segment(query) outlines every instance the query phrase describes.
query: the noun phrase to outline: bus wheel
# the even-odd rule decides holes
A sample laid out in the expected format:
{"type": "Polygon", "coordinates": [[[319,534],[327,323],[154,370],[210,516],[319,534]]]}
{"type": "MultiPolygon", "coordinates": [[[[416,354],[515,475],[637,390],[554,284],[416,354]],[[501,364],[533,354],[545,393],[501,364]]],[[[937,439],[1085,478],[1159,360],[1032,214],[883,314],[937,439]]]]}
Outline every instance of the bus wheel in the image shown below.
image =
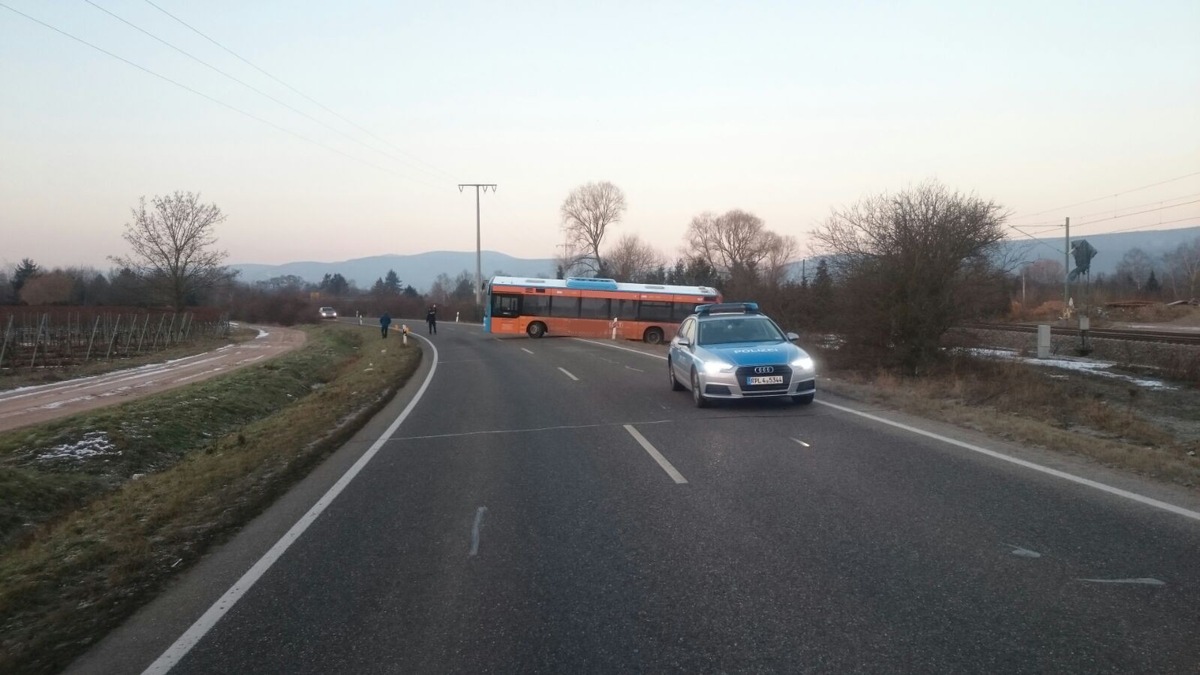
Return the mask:
{"type": "Polygon", "coordinates": [[[644,341],[649,344],[662,344],[664,335],[661,329],[654,327],[646,330],[644,334],[644,341]]]}
{"type": "Polygon", "coordinates": [[[532,322],[527,327],[527,333],[530,338],[541,338],[546,332],[546,325],[540,322],[532,322]]]}

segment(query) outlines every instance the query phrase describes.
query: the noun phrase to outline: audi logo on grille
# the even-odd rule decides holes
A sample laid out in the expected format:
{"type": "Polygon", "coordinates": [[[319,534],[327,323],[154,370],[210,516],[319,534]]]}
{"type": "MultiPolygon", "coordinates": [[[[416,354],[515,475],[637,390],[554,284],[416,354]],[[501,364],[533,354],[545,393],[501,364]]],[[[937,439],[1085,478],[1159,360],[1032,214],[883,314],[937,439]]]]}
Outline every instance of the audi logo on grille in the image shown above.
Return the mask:
{"type": "Polygon", "coordinates": [[[768,366],[764,367],[754,367],[754,373],[760,375],[765,374],[769,374],[774,373],[775,370],[773,366],[768,366]]]}

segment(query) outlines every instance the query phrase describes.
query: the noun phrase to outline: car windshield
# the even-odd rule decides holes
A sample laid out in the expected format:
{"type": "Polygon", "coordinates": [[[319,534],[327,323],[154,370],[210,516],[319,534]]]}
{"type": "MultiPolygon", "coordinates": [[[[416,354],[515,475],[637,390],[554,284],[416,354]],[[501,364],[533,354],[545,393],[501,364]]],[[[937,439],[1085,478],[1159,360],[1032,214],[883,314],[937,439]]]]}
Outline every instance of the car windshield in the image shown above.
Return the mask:
{"type": "Polygon", "coordinates": [[[734,318],[703,321],[699,325],[697,344],[702,345],[709,345],[748,342],[775,342],[784,341],[785,337],[780,331],[770,320],[763,318],[754,318],[739,317],[734,318]]]}

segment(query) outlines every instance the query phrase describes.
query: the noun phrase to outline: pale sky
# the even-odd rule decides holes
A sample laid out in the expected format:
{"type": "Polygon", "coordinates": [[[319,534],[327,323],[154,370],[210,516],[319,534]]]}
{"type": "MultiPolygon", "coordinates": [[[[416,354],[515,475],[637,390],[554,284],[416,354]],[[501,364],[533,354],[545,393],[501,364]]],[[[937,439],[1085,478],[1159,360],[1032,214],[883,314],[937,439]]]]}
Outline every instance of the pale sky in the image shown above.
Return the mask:
{"type": "Polygon", "coordinates": [[[1200,225],[1200,1],[1040,2],[473,2],[221,0],[0,0],[0,271],[27,257],[43,266],[111,266],[105,256],[127,253],[121,234],[139,197],[193,190],[229,216],[216,232],[230,263],[282,263],[475,248],[475,196],[457,183],[497,183],[499,191],[482,196],[482,247],[525,258],[551,258],[562,241],[558,207],[573,188],[591,181],[611,181],[625,192],[629,210],[609,237],[634,232],[674,259],[691,218],[704,211],[748,210],[807,249],[810,232],[836,207],[933,178],[1008,206],[1023,231],[1048,236],[1070,215],[1074,234],[1200,225]],[[105,13],[97,5],[326,125],[252,91],[105,13]],[[215,103],[12,12],[17,10],[220,102],[215,103]],[[314,101],[317,106],[155,8],[155,4],[314,101]]]}

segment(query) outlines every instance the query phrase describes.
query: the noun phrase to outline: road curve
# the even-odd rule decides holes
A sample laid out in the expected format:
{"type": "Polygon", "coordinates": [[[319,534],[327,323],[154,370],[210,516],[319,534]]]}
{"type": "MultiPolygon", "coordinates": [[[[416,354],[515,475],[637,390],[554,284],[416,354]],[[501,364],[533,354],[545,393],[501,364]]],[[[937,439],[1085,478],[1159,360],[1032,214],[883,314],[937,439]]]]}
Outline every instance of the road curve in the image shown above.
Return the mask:
{"type": "Polygon", "coordinates": [[[258,338],[225,346],[213,351],[169,361],[79,379],[0,392],[0,432],[31,425],[122,402],[200,381],[286,353],[304,344],[307,335],[302,331],[289,328],[258,326],[245,326],[259,331],[258,338]]]}
{"type": "MultiPolygon", "coordinates": [[[[647,672],[1193,672],[1200,655],[1196,634],[1200,587],[1194,561],[1200,546],[1200,520],[1122,495],[1063,477],[1079,467],[1052,456],[1054,474],[952,443],[953,429],[875,411],[819,393],[816,406],[753,402],[697,410],[685,392],[670,392],[662,354],[606,341],[495,339],[470,326],[439,325],[411,385],[357,436],[225,546],[204,556],[181,581],[71,667],[67,673],[148,673],[647,672]]],[[[1036,452],[965,435],[970,443],[1037,460],[1036,452]]]]}

